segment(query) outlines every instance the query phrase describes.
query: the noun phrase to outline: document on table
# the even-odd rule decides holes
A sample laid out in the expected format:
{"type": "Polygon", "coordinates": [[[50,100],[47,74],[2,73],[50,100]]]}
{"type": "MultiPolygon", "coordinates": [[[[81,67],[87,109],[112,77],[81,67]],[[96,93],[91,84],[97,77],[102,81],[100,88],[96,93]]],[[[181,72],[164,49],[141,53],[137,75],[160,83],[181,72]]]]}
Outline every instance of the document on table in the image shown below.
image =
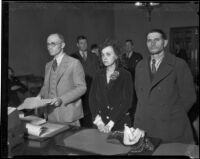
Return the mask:
{"type": "Polygon", "coordinates": [[[34,109],[39,107],[43,107],[50,103],[51,101],[51,99],[43,99],[36,97],[28,97],[30,98],[26,98],[22,104],[18,106],[17,110],[18,108],[18,110],[27,109],[34,109]]]}
{"type": "Polygon", "coordinates": [[[36,137],[42,138],[45,137],[50,137],[55,134],[61,131],[69,128],[69,126],[61,124],[53,123],[51,123],[47,122],[47,123],[40,125],[36,125],[29,123],[26,124],[26,128],[28,132],[29,135],[33,135],[32,137],[28,137],[34,139],[36,137]],[[66,129],[63,129],[64,128],[66,129]]]}
{"type": "Polygon", "coordinates": [[[40,125],[46,123],[46,119],[44,119],[34,115],[31,115],[27,116],[23,117],[25,116],[19,116],[20,119],[24,121],[26,121],[32,124],[36,125],[40,125]]]}

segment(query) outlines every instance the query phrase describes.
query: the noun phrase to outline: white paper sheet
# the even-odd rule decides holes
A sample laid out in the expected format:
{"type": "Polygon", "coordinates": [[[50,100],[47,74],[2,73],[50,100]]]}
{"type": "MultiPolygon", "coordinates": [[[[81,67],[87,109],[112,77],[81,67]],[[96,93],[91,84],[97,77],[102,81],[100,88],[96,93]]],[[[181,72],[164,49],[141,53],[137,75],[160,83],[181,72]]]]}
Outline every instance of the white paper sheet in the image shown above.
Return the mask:
{"type": "Polygon", "coordinates": [[[28,124],[27,122],[26,127],[28,131],[28,134],[31,135],[39,137],[46,137],[50,134],[64,127],[65,125],[51,123],[47,123],[39,126],[40,125],[36,125],[29,123],[28,124]]]}
{"type": "Polygon", "coordinates": [[[43,107],[50,103],[51,101],[51,99],[42,99],[38,97],[28,97],[30,98],[26,98],[22,104],[18,106],[17,110],[18,108],[18,110],[27,109],[34,109],[39,107],[43,107]]]}
{"type": "Polygon", "coordinates": [[[46,123],[46,119],[44,119],[34,115],[28,115],[30,116],[20,117],[21,121],[22,120],[30,122],[32,124],[36,125],[40,125],[46,123]]]}

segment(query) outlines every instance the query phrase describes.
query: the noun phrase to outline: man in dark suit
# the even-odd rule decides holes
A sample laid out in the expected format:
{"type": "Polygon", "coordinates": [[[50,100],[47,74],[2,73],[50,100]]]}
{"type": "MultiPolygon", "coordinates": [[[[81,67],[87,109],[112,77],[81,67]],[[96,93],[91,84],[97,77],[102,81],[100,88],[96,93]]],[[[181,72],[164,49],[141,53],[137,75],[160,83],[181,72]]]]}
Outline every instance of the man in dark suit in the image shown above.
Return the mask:
{"type": "Polygon", "coordinates": [[[92,81],[95,75],[99,68],[98,57],[92,53],[87,50],[87,39],[86,37],[81,35],[77,37],[77,46],[79,50],[71,55],[73,57],[79,60],[83,66],[85,74],[85,78],[87,86],[87,90],[85,94],[82,96],[83,106],[84,118],[80,120],[81,126],[84,127],[92,127],[93,123],[92,124],[92,119],[91,112],[89,106],[89,93],[92,81]]]}
{"type": "Polygon", "coordinates": [[[168,41],[165,34],[162,30],[158,29],[154,29],[147,33],[147,46],[150,53],[150,56],[140,61],[136,67],[135,82],[136,93],[138,98],[137,106],[136,110],[134,123],[134,127],[142,129],[147,132],[148,136],[160,138],[165,142],[174,142],[185,143],[189,144],[194,142],[193,137],[191,125],[188,117],[187,113],[190,109],[196,100],[196,96],[195,89],[191,72],[188,66],[185,61],[166,51],[165,49],[167,45],[168,41]]]}
{"type": "MultiPolygon", "coordinates": [[[[125,43],[125,49],[126,53],[125,54],[124,53],[122,57],[125,64],[125,67],[131,74],[133,82],[134,84],[135,76],[135,68],[137,64],[141,59],[142,61],[142,56],[141,54],[134,51],[133,52],[134,46],[134,45],[132,40],[126,40],[125,43]]],[[[137,99],[135,91],[135,89],[133,86],[133,95],[132,106],[130,110],[129,111],[132,123],[132,126],[134,121],[134,116],[136,108],[137,99]]]]}

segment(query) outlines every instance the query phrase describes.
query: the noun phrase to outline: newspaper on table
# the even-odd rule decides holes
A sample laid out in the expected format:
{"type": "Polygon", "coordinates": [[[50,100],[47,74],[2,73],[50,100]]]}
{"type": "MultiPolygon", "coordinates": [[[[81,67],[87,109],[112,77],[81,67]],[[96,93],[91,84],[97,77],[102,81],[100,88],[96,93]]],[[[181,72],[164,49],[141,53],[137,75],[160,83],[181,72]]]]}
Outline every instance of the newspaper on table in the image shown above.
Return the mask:
{"type": "Polygon", "coordinates": [[[18,108],[18,110],[29,109],[33,109],[46,106],[48,104],[51,102],[51,99],[42,99],[39,97],[28,97],[30,98],[26,98],[22,104],[18,106],[17,110],[18,108]]]}

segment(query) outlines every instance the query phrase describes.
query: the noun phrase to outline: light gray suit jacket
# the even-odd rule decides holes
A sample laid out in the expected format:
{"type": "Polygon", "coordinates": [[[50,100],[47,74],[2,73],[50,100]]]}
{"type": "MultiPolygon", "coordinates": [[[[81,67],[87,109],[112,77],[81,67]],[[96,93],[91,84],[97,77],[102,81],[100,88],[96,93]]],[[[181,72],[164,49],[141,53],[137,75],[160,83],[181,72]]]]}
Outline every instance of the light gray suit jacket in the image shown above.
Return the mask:
{"type": "MultiPolygon", "coordinates": [[[[48,111],[48,120],[50,121],[63,123],[68,122],[72,122],[77,120],[83,117],[82,103],[80,98],[86,91],[85,75],[84,72],[83,68],[80,62],[76,59],[65,54],[58,68],[57,67],[58,71],[56,81],[57,87],[56,85],[56,89],[57,97],[61,98],[62,102],[61,106],[57,107],[48,105],[47,107],[48,111]]],[[[53,62],[53,60],[46,64],[45,73],[45,77],[43,86],[40,92],[40,96],[45,99],[46,98],[50,98],[48,97],[49,85],[49,79],[52,66],[53,62]]]]}

